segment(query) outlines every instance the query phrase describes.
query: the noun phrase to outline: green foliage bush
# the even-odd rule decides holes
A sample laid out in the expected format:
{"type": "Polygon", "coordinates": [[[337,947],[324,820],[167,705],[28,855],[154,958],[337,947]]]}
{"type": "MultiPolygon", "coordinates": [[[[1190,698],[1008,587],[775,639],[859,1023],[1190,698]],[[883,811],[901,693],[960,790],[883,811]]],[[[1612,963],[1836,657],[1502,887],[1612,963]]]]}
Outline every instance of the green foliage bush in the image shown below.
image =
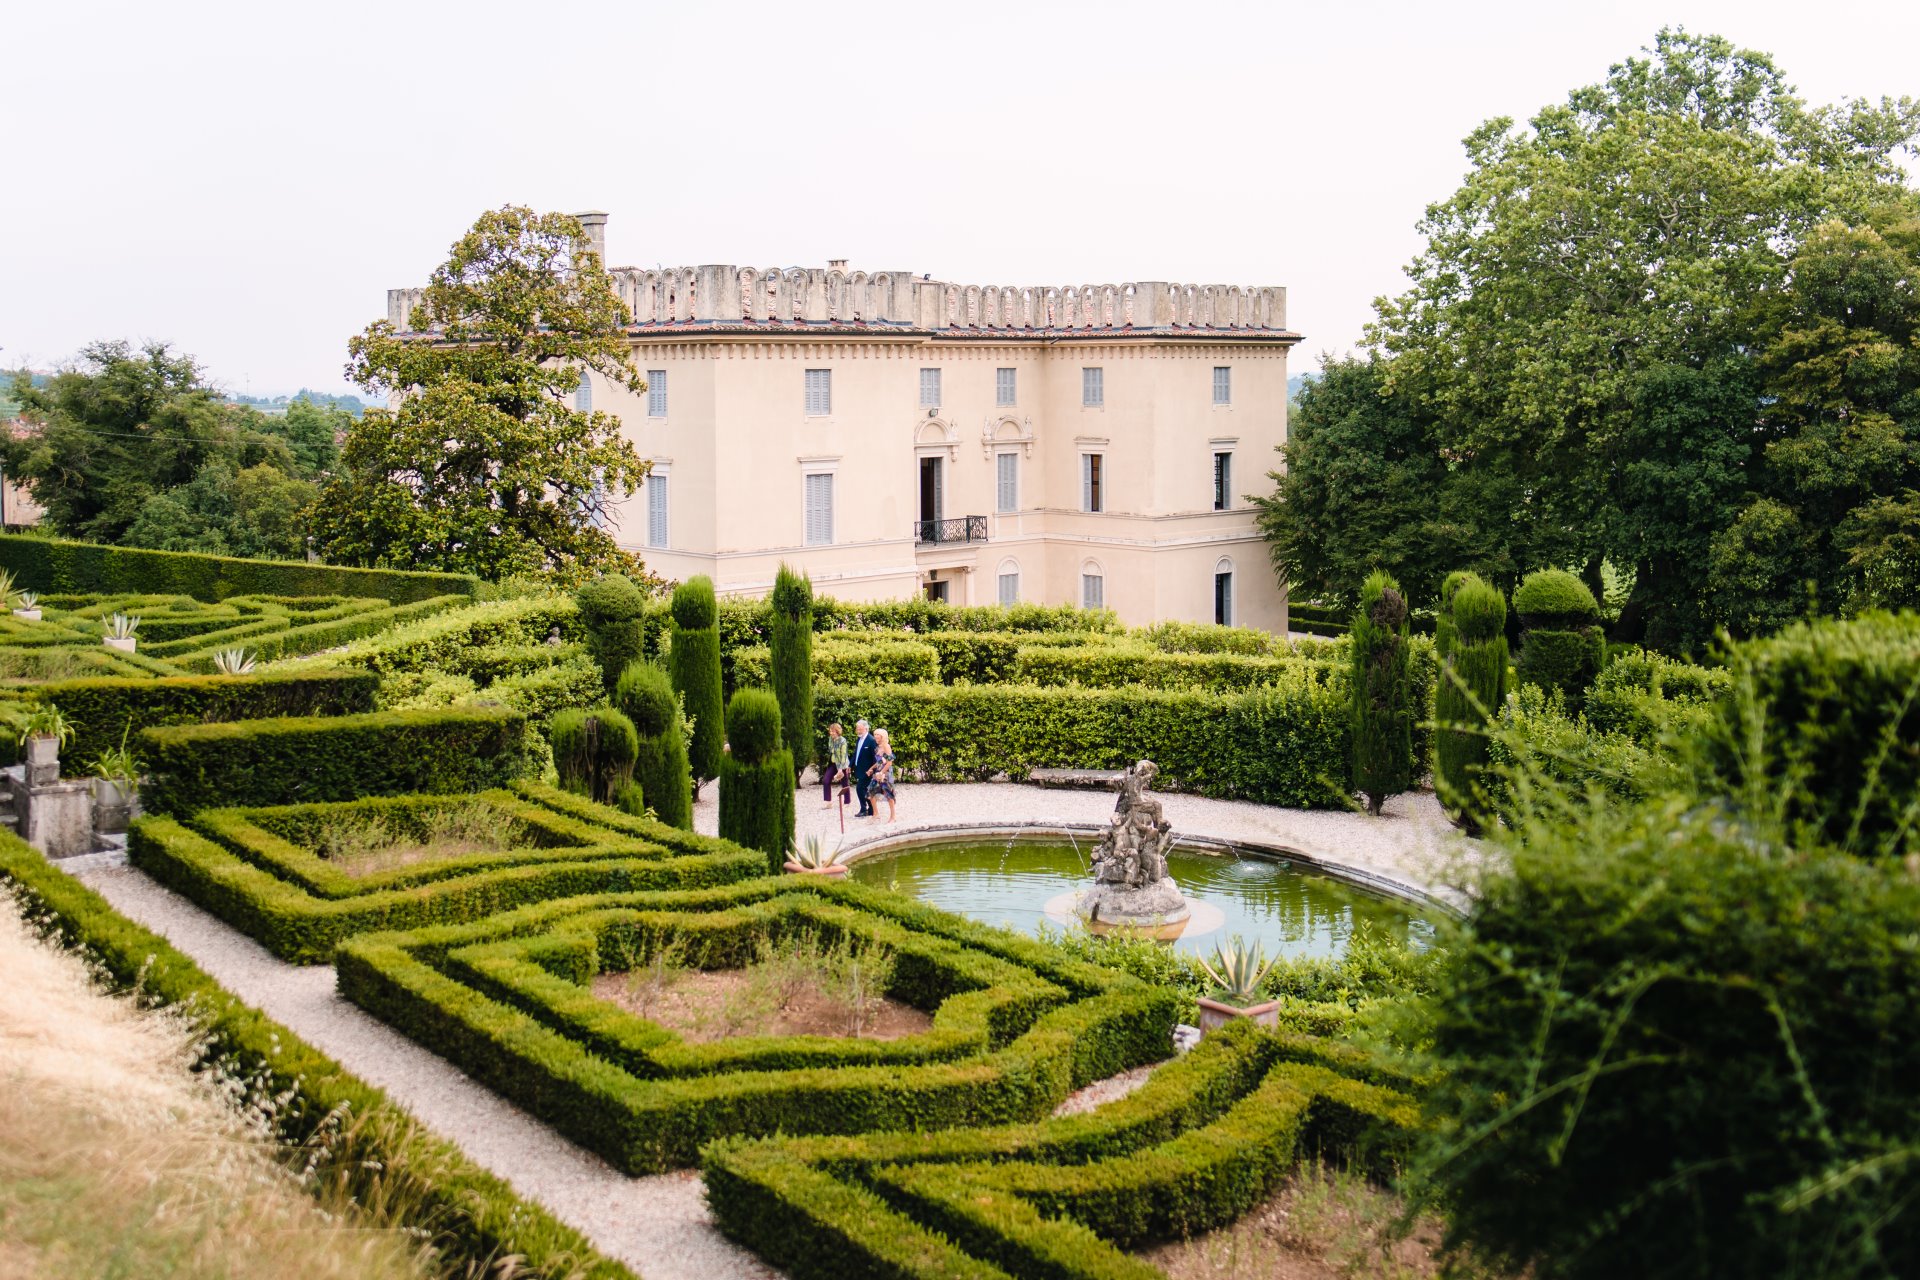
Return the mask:
{"type": "Polygon", "coordinates": [[[202,1064],[221,1063],[230,1078],[255,1079],[264,1094],[278,1101],[267,1115],[274,1139],[307,1152],[311,1177],[326,1186],[343,1186],[356,1202],[369,1205],[417,1203],[423,1220],[409,1225],[426,1230],[449,1273],[486,1270],[508,1256],[530,1280],[633,1280],[627,1268],[598,1254],[584,1237],[480,1167],[301,1037],[238,1000],[162,937],[116,913],[105,900],[47,862],[12,833],[0,833],[0,878],[15,890],[27,912],[93,961],[96,974],[116,991],[137,992],[143,1004],[168,1006],[189,1017],[202,1034],[202,1064]]]}
{"type": "Polygon", "coordinates": [[[1406,602],[1392,576],[1376,571],[1362,586],[1359,606],[1352,619],[1349,687],[1352,721],[1352,787],[1366,797],[1371,812],[1378,816],[1387,797],[1413,785],[1413,729],[1415,703],[1410,659],[1406,602]]]}
{"type": "Polygon", "coordinates": [[[176,814],[225,805],[270,805],[416,792],[442,793],[479,790],[509,782],[524,769],[525,716],[503,708],[459,708],[440,711],[381,712],[333,717],[295,717],[149,728],[139,733],[134,749],[151,771],[141,796],[150,812],[176,814]]]}
{"type": "Polygon", "coordinates": [[[78,765],[89,761],[101,751],[119,746],[123,736],[153,727],[291,716],[329,716],[371,712],[379,677],[363,672],[318,672],[309,674],[264,673],[247,676],[185,676],[141,679],[108,677],[53,682],[36,688],[36,697],[60,707],[76,731],[65,755],[78,765]]]}
{"type": "Polygon", "coordinates": [[[1499,1272],[1559,1280],[1644,1276],[1887,1277],[1911,1273],[1920,1256],[1920,1222],[1907,1210],[1920,1194],[1920,1165],[1901,1154],[1920,1148],[1920,1119],[1910,1083],[1920,1077],[1920,950],[1914,946],[1920,882],[1896,863],[1863,861],[1806,843],[1760,799],[1682,792],[1636,805],[1573,798],[1522,813],[1476,892],[1464,926],[1440,940],[1445,960],[1421,1027],[1440,1072],[1430,1108],[1437,1127],[1416,1184],[1447,1209],[1450,1242],[1471,1247],[1499,1272]]]}
{"type": "MultiPolygon", "coordinates": [[[[466,603],[466,596],[449,595],[362,611],[345,617],[298,625],[247,638],[244,645],[261,661],[310,654],[378,634],[394,626],[438,613],[466,603]]],[[[223,633],[215,632],[199,636],[199,647],[182,653],[169,653],[169,660],[184,670],[213,671],[215,654],[235,644],[223,633]]]]}
{"type": "Polygon", "coordinates": [[[1596,730],[1584,717],[1568,714],[1564,700],[1529,684],[1517,687],[1498,717],[1489,726],[1488,753],[1475,798],[1488,812],[1512,822],[1527,804],[1536,803],[1542,790],[1580,795],[1595,793],[1622,802],[1658,793],[1676,782],[1679,766],[1671,755],[1647,748],[1626,735],[1596,730]]]}
{"type": "Polygon", "coordinates": [[[374,798],[331,804],[204,811],[186,818],[146,817],[135,821],[129,836],[129,859],[144,872],[293,963],[325,963],[343,938],[357,933],[477,919],[535,902],[612,891],[701,887],[724,884],[764,873],[765,856],[609,808],[555,788],[523,782],[513,792],[374,798]],[[502,853],[457,855],[367,877],[351,877],[320,856],[317,836],[329,824],[375,818],[397,824],[407,812],[443,808],[452,803],[488,805],[522,833],[515,846],[502,853]]]}
{"type": "Polygon", "coordinates": [[[376,636],[351,642],[341,652],[310,661],[364,668],[382,673],[436,669],[447,673],[472,676],[484,675],[482,664],[498,664],[497,654],[508,650],[527,654],[546,647],[544,643],[557,630],[567,642],[585,637],[573,598],[544,594],[504,600],[473,603],[390,628],[376,636]]]}
{"type": "Polygon", "coordinates": [[[692,830],[692,785],[685,738],[682,733],[678,701],[665,670],[650,662],[635,662],[624,672],[615,689],[614,702],[633,724],[639,740],[633,775],[661,823],[685,830],[692,830]]]}
{"type": "Polygon", "coordinates": [[[1023,646],[1018,650],[1013,672],[1014,680],[1042,685],[1079,685],[1091,688],[1111,688],[1129,685],[1168,689],[1192,688],[1223,692],[1255,688],[1278,680],[1303,660],[1291,657],[1256,656],[1230,652],[1164,652],[1141,643],[1110,643],[1079,646],[1023,646]]]}
{"type": "MultiPolygon", "coordinates": [[[[817,683],[882,684],[931,682],[940,679],[941,667],[938,651],[932,643],[881,633],[832,633],[818,637],[810,646],[810,669],[817,683]]],[[[736,650],[733,656],[734,688],[741,689],[769,685],[773,673],[770,650],[762,645],[736,650]]]]}
{"type": "Polygon", "coordinates": [[[1733,681],[1728,670],[1695,665],[1638,648],[1615,652],[1587,692],[1582,711],[1591,725],[1600,732],[1620,733],[1649,748],[1699,735],[1729,696],[1733,681]]]}
{"type": "Polygon", "coordinates": [[[736,693],[728,706],[726,724],[729,751],[721,758],[718,832],[724,838],[768,854],[771,870],[778,871],[793,843],[796,822],[794,796],[796,775],[793,758],[784,745],[778,701],[764,689],[744,689],[736,693]]]}
{"type": "Polygon", "coordinates": [[[720,641],[716,621],[718,610],[712,581],[703,574],[676,587],[671,601],[672,623],[668,671],[675,689],[683,701],[685,713],[694,719],[693,737],[689,749],[689,761],[696,781],[719,777],[724,737],[720,641]]]}
{"type": "Polygon", "coordinates": [[[769,684],[778,700],[788,749],[797,767],[814,755],[807,740],[812,726],[812,648],[813,634],[811,580],[783,564],[779,567],[770,599],[771,610],[769,641],[771,671],[769,684]]]}
{"type": "Polygon", "coordinates": [[[1341,807],[1347,797],[1349,716],[1345,687],[1320,668],[1305,665],[1269,686],[1242,694],[1217,695],[1196,691],[957,685],[816,687],[815,727],[821,737],[832,720],[850,725],[862,717],[890,732],[900,774],[938,781],[978,781],[1003,773],[1019,781],[1039,767],[1115,769],[1146,756],[1161,766],[1159,785],[1219,797],[1304,808],[1341,807]]]}
{"type": "Polygon", "coordinates": [[[631,779],[640,745],[633,723],[622,712],[604,707],[590,710],[568,709],[554,716],[550,726],[550,738],[555,766],[561,787],[604,804],[612,804],[631,779]]]}
{"type": "Polygon", "coordinates": [[[1599,609],[1591,590],[1576,576],[1563,570],[1547,569],[1529,573],[1513,592],[1512,608],[1525,627],[1542,627],[1550,629],[1572,629],[1594,624],[1598,621],[1599,609]]]}
{"type": "Polygon", "coordinates": [[[601,668],[606,691],[610,693],[622,673],[643,651],[642,617],[646,599],[632,581],[622,575],[606,575],[582,585],[575,595],[579,619],[586,632],[589,650],[601,668]]]}
{"type": "Polygon", "coordinates": [[[1529,573],[1514,592],[1512,604],[1522,626],[1520,649],[1514,665],[1519,682],[1562,693],[1571,709],[1580,709],[1587,690],[1605,665],[1606,649],[1604,637],[1598,625],[1598,605],[1590,589],[1575,576],[1563,570],[1551,569],[1529,573]]]}
{"type": "Polygon", "coordinates": [[[473,596],[479,581],[468,575],[349,568],[298,561],[269,561],[147,550],[19,535],[0,535],[0,567],[14,572],[22,587],[45,592],[158,592],[186,595],[209,602],[250,595],[376,597],[402,605],[448,595],[473,596]]]}
{"type": "Polygon", "coordinates": [[[1920,852],[1920,614],[1869,613],[1855,620],[1797,623],[1772,638],[1736,645],[1728,660],[1737,692],[1717,701],[1721,711],[1702,741],[1702,766],[1730,791],[1783,797],[1790,821],[1806,824],[1812,837],[1868,856],[1920,852]]]}

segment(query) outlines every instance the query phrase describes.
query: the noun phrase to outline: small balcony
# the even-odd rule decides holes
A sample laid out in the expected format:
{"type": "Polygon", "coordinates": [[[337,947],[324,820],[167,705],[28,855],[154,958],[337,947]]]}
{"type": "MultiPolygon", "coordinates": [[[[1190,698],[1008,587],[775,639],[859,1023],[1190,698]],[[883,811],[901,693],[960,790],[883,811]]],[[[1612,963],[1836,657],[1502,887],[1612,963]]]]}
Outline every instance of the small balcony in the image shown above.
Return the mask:
{"type": "Polygon", "coordinates": [[[915,521],[914,536],[917,545],[980,543],[988,542],[988,518],[984,515],[971,515],[958,518],[915,521]]]}

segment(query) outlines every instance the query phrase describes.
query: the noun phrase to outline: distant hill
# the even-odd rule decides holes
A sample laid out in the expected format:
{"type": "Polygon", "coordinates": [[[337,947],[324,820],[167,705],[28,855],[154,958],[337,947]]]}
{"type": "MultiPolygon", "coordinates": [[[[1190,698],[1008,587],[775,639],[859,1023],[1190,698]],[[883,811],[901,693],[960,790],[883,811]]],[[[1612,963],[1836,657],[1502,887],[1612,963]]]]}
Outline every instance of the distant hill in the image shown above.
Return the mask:
{"type": "Polygon", "coordinates": [[[0,370],[0,421],[12,420],[19,412],[21,407],[12,394],[12,386],[17,375],[22,372],[27,372],[32,386],[39,387],[46,385],[51,375],[45,373],[19,370],[0,370]]]}
{"type": "Polygon", "coordinates": [[[357,418],[362,416],[368,406],[355,395],[333,396],[303,388],[292,396],[260,397],[241,395],[231,395],[227,397],[229,403],[253,408],[263,413],[277,415],[286,413],[289,405],[296,400],[304,399],[320,407],[338,408],[357,418]]]}
{"type": "Polygon", "coordinates": [[[1289,399],[1295,398],[1307,383],[1318,378],[1318,373],[1305,373],[1289,377],[1288,386],[1289,399]]]}

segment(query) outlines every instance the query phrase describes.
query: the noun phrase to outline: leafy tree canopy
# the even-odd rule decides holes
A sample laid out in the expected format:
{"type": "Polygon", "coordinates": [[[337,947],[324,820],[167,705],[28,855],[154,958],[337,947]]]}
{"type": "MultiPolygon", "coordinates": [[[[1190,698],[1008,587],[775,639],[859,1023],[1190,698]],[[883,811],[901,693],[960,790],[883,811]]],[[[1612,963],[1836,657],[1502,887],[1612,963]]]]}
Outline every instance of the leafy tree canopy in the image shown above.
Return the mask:
{"type": "Polygon", "coordinates": [[[638,573],[639,562],[619,548],[605,527],[612,503],[633,493],[648,470],[611,415],[577,408],[576,397],[583,373],[630,392],[645,390],[622,332],[631,319],[579,224],[570,217],[510,206],[483,214],[434,274],[404,334],[383,319],[350,341],[348,376],[380,397],[399,393],[398,409],[371,409],[349,429],[338,475],[322,491],[314,528],[325,554],[343,563],[471,572],[493,579],[519,573],[550,573],[574,581],[600,571],[638,573]]]}

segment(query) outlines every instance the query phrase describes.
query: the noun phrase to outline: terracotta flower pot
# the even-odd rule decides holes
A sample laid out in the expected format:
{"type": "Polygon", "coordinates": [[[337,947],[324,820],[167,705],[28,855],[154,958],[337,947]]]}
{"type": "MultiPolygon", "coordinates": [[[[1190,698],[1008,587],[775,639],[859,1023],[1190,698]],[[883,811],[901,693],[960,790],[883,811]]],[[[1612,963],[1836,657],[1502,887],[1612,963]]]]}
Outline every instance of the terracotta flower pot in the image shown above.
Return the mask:
{"type": "Polygon", "coordinates": [[[1202,1033],[1219,1029],[1235,1018],[1250,1018],[1258,1025],[1270,1028],[1277,1027],[1278,1000],[1271,1000],[1259,1004],[1243,1007],[1202,997],[1198,999],[1199,1011],[1199,1023],[1202,1033]]]}
{"type": "Polygon", "coordinates": [[[838,876],[846,875],[850,869],[847,864],[835,864],[824,867],[812,868],[793,861],[786,861],[783,865],[787,873],[838,876]]]}

